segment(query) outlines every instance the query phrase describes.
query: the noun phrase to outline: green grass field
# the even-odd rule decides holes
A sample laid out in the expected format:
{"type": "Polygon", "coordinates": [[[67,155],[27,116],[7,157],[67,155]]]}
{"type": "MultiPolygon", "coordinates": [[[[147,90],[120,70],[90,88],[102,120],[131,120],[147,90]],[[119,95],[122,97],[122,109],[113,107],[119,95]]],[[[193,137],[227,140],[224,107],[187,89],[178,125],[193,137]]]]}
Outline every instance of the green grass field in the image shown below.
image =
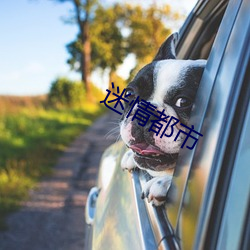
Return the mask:
{"type": "Polygon", "coordinates": [[[7,214],[17,209],[22,201],[28,197],[28,190],[34,186],[41,176],[47,175],[51,173],[51,168],[56,162],[59,155],[72,140],[89,126],[90,126],[95,118],[103,112],[101,105],[95,104],[86,104],[83,109],[63,109],[57,110],[49,108],[44,108],[43,102],[45,97],[31,98],[0,97],[0,229],[4,229],[5,225],[4,220],[7,214]]]}

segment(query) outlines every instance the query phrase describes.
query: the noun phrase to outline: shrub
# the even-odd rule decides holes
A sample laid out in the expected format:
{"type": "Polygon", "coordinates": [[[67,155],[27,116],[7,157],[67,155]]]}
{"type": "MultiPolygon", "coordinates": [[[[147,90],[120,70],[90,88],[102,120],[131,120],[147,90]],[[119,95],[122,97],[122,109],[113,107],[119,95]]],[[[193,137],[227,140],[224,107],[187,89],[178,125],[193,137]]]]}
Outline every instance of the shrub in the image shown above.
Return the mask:
{"type": "Polygon", "coordinates": [[[58,78],[52,83],[48,97],[49,102],[52,106],[57,107],[80,107],[82,106],[85,99],[85,91],[82,83],[81,82],[73,81],[69,79],[65,78],[58,78]]]}

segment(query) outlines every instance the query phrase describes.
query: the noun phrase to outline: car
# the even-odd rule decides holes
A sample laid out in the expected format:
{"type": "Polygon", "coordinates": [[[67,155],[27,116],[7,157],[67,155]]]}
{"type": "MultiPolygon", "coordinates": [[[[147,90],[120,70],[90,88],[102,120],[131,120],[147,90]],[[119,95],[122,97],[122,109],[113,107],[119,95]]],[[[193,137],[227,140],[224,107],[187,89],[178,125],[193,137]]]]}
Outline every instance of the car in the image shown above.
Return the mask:
{"type": "Polygon", "coordinates": [[[120,165],[122,156],[127,150],[123,142],[119,141],[108,148],[103,154],[100,166],[97,185],[90,190],[86,205],[85,216],[88,227],[86,242],[86,249],[136,249],[227,249],[250,249],[250,101],[250,0],[211,0],[209,1],[199,1],[190,14],[180,31],[180,37],[177,47],[177,58],[182,59],[207,59],[207,65],[204,71],[189,123],[204,135],[198,142],[194,150],[183,148],[180,152],[171,187],[166,198],[167,202],[165,206],[156,207],[141,198],[141,186],[150,178],[144,171],[136,169],[131,173],[122,171],[120,165]]]}

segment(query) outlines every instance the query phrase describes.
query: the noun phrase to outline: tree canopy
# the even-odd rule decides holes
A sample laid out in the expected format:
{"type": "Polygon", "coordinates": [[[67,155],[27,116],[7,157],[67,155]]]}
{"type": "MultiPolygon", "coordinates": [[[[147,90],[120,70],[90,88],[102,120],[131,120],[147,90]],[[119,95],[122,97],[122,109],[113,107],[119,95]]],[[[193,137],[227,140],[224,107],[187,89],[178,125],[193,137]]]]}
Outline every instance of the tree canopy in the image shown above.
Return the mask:
{"type": "Polygon", "coordinates": [[[89,26],[94,16],[95,7],[97,3],[97,0],[53,0],[62,3],[68,2],[72,3],[73,7],[74,7],[73,16],[70,17],[70,21],[77,24],[79,29],[78,41],[76,43],[76,50],[72,51],[72,55],[76,56],[75,62],[79,59],[80,70],[82,78],[86,91],[87,95],[90,95],[90,84],[91,62],[91,51],[90,34],[90,30],[89,26]]]}
{"type": "Polygon", "coordinates": [[[171,15],[171,8],[167,5],[161,6],[160,8],[155,5],[151,5],[146,8],[139,5],[117,4],[107,7],[103,6],[95,0],[56,0],[62,2],[71,1],[75,7],[75,11],[74,20],[79,24],[79,33],[74,41],[67,45],[67,49],[70,55],[68,62],[72,69],[79,71],[83,76],[82,78],[86,83],[87,79],[86,74],[90,75],[90,72],[98,68],[110,71],[110,82],[114,76],[119,65],[121,65],[127,55],[134,53],[136,57],[136,66],[132,71],[132,73],[144,64],[148,63],[152,60],[158,49],[162,43],[170,33],[170,29],[166,27],[164,20],[171,15]]]}

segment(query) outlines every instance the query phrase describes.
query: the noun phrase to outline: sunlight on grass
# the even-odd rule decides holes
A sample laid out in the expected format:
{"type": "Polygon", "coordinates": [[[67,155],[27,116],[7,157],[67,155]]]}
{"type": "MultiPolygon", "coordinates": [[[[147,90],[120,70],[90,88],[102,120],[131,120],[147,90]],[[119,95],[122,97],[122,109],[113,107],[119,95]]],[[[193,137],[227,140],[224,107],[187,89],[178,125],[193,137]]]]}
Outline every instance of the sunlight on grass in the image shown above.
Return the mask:
{"type": "Polygon", "coordinates": [[[20,205],[20,202],[28,198],[28,190],[34,187],[34,179],[33,181],[31,177],[26,176],[16,169],[8,169],[8,173],[6,170],[1,170],[0,173],[0,198],[1,196],[0,205],[0,230],[6,229],[5,221],[4,220],[6,215],[11,212],[15,211],[20,205]]]}
{"type": "Polygon", "coordinates": [[[27,198],[29,189],[34,186],[36,182],[40,177],[51,173],[51,168],[55,163],[59,155],[73,139],[91,125],[94,119],[104,111],[100,105],[86,103],[83,109],[57,109],[45,108],[41,106],[25,106],[21,108],[15,108],[13,104],[9,109],[13,112],[8,112],[5,104],[4,111],[0,109],[0,229],[5,229],[4,219],[7,214],[15,210],[19,206],[20,202],[27,198]]]}

